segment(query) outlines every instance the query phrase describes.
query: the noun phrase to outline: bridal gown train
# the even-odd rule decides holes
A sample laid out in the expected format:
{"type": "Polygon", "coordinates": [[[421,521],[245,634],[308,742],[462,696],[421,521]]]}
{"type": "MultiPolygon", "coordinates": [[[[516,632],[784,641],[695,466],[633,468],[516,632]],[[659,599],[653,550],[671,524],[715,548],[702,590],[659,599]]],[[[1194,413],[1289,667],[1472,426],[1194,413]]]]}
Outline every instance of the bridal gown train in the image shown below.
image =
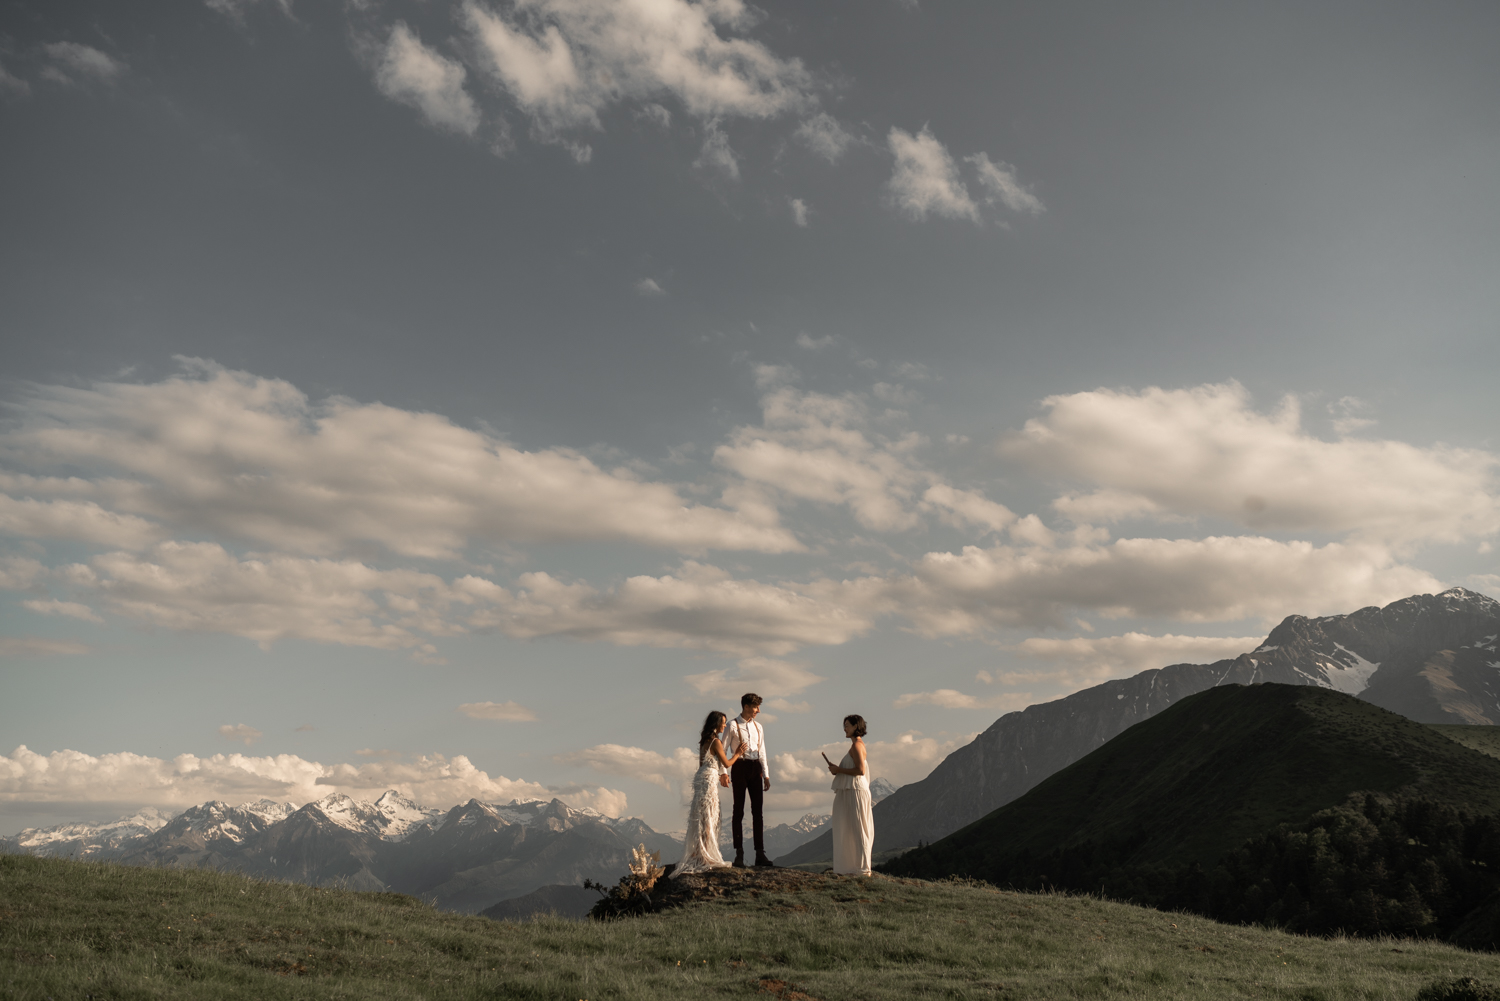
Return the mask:
{"type": "MultiPolygon", "coordinates": [[[[869,875],[871,871],[871,859],[873,843],[873,826],[872,807],[868,776],[840,774],[833,778],[832,787],[835,793],[832,815],[833,871],[839,874],[869,875]]],[[[844,768],[853,768],[855,759],[847,752],[839,764],[844,768]]]]}
{"type": "Polygon", "coordinates": [[[729,866],[719,850],[718,841],[720,809],[719,796],[719,765],[710,757],[700,765],[693,778],[693,799],[689,810],[682,858],[672,876],[729,866]]]}

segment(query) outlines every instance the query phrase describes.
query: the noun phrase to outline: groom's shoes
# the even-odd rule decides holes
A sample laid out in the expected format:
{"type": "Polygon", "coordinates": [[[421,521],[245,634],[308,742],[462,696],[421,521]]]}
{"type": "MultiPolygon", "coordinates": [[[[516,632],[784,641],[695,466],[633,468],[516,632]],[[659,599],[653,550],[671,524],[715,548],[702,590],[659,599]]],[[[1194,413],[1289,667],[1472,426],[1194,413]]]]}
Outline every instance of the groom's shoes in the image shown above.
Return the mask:
{"type": "Polygon", "coordinates": [[[744,861],[743,851],[739,851],[735,853],[732,865],[737,868],[746,868],[744,861]]]}
{"type": "Polygon", "coordinates": [[[776,867],[773,861],[763,854],[758,853],[753,866],[757,868],[771,868],[776,867]]]}

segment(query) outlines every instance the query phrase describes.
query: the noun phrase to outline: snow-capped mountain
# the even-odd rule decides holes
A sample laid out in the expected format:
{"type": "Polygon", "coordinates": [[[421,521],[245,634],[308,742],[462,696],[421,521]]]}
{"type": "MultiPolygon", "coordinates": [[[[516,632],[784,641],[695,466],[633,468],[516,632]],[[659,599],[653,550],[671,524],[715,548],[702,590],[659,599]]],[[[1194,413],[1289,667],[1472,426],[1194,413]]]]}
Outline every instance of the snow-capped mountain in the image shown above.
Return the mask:
{"type": "MultiPolygon", "coordinates": [[[[1050,775],[1184,697],[1218,685],[1273,683],[1316,686],[1338,690],[1423,723],[1500,724],[1500,602],[1482,594],[1454,587],[1438,594],[1415,595],[1381,607],[1371,606],[1349,614],[1310,618],[1298,615],[1286,617],[1254,651],[1208,665],[1178,664],[1103,683],[1058,700],[1004,715],[969,744],[953,752],[927,778],[904,787],[878,805],[875,812],[876,852],[937,840],[1025,793],[1050,775]]],[[[810,862],[831,855],[831,843],[808,843],[785,862],[810,862]]]]}
{"type": "Polygon", "coordinates": [[[126,843],[148,836],[166,825],[175,816],[174,812],[148,806],[129,816],[101,824],[73,823],[46,828],[27,828],[6,841],[12,851],[48,857],[69,857],[99,859],[115,856],[126,843]]]}
{"type": "Polygon", "coordinates": [[[268,800],[236,806],[213,800],[174,815],[151,810],[105,825],[72,824],[42,831],[32,829],[0,844],[0,851],[110,858],[125,864],[224,869],[254,876],[375,891],[390,890],[417,895],[447,909],[475,912],[547,885],[576,885],[588,878],[613,881],[627,866],[632,848],[641,843],[673,860],[681,852],[680,842],[656,832],[637,818],[608,818],[592,811],[572,808],[560,801],[492,804],[471,800],[445,811],[425,808],[392,789],[371,802],[336,793],[300,807],[268,800]]]}

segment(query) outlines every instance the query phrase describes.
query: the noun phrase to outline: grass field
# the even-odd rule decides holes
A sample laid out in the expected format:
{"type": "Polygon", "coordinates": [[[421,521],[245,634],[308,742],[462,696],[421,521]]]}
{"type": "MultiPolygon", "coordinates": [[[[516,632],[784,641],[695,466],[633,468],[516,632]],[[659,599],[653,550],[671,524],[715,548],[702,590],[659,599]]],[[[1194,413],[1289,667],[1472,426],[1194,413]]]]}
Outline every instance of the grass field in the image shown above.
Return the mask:
{"type": "Polygon", "coordinates": [[[0,855],[0,997],[7,999],[430,998],[671,999],[779,997],[785,999],[1027,998],[1382,999],[1409,1001],[1434,978],[1464,976],[1500,982],[1500,958],[1433,943],[1305,938],[1081,897],[1017,894],[979,886],[923,883],[882,877],[828,879],[819,889],[697,904],[663,914],[604,923],[545,920],[515,924],[438,912],[410,898],[260,882],[213,872],[147,869],[0,855]]]}

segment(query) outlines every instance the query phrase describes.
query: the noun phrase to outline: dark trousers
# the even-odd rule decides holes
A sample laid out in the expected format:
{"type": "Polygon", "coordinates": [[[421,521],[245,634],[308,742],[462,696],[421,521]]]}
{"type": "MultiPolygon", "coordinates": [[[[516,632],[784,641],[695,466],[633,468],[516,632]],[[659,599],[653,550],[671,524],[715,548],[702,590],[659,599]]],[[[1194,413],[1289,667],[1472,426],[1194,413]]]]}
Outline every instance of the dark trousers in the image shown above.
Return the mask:
{"type": "Polygon", "coordinates": [[[733,793],[732,832],[734,850],[737,856],[743,853],[743,822],[746,793],[749,793],[752,817],[753,841],[757,858],[764,855],[763,799],[764,795],[763,774],[760,761],[740,759],[731,767],[731,781],[733,793]]]}

